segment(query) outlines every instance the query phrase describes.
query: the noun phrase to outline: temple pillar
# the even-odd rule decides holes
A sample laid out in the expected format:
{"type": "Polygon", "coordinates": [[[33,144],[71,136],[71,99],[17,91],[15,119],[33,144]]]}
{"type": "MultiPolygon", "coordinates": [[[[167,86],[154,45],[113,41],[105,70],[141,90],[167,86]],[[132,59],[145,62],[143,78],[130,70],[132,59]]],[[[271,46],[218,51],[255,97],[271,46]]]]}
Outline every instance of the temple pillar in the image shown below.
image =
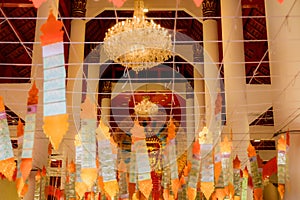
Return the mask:
{"type": "MultiPolygon", "coordinates": [[[[193,138],[191,139],[194,139],[202,129],[205,124],[205,109],[206,111],[205,104],[205,82],[203,76],[204,76],[203,67],[204,69],[203,62],[203,47],[199,43],[195,43],[193,46],[193,51],[194,73],[194,80],[193,84],[194,85],[190,84],[194,88],[193,93],[194,103],[193,101],[194,107],[194,121],[193,138]]],[[[188,159],[191,160],[192,153],[191,149],[193,148],[191,147],[189,152],[188,155],[188,159]]],[[[193,141],[189,142],[187,142],[188,146],[191,146],[193,141]]]]}
{"type": "Polygon", "coordinates": [[[84,77],[83,73],[84,53],[85,31],[85,27],[86,21],[81,18],[85,16],[86,8],[86,0],[73,0],[72,3],[72,16],[73,18],[71,22],[70,43],[68,72],[67,91],[67,99],[68,111],[70,114],[70,122],[69,131],[67,135],[70,134],[72,135],[70,137],[74,138],[74,134],[78,132],[80,121],[80,117],[79,115],[80,111],[80,107],[82,99],[82,80],[84,77]]]}
{"type": "MultiPolygon", "coordinates": [[[[247,148],[249,144],[250,137],[249,130],[249,126],[247,114],[246,86],[245,71],[245,66],[243,37],[242,12],[241,1],[237,0],[221,0],[222,31],[223,47],[223,54],[224,74],[225,86],[226,108],[226,125],[232,130],[233,136],[233,155],[236,154],[241,161],[242,169],[249,163],[247,152],[247,148]]],[[[250,169],[249,165],[247,169],[250,169]]]]}
{"type": "Polygon", "coordinates": [[[277,132],[290,130],[290,146],[288,150],[288,163],[286,183],[285,182],[286,188],[285,189],[286,193],[284,199],[300,199],[300,194],[298,190],[298,186],[300,183],[300,173],[297,167],[300,163],[299,153],[300,137],[299,133],[300,121],[300,110],[299,106],[300,98],[299,92],[300,88],[299,53],[300,49],[300,20],[299,16],[300,12],[300,2],[295,0],[290,1],[284,1],[281,5],[276,1],[265,1],[266,21],[269,46],[270,70],[272,89],[273,106],[274,126],[274,130],[277,132]]]}
{"type": "Polygon", "coordinates": [[[204,19],[203,24],[203,32],[204,64],[205,91],[205,120],[207,128],[212,124],[211,120],[213,120],[215,100],[216,96],[217,89],[220,89],[219,68],[219,58],[218,37],[218,33],[217,14],[217,0],[204,0],[202,3],[202,10],[204,19]]]}

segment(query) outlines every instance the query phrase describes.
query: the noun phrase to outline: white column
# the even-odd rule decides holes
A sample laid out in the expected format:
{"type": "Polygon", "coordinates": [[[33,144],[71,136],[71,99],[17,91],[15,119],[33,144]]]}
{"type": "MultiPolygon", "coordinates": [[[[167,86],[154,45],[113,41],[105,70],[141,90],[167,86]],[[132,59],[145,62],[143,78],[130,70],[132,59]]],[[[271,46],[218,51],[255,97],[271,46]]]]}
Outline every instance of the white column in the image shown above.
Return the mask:
{"type": "Polygon", "coordinates": [[[224,70],[225,86],[226,108],[226,123],[228,127],[232,129],[233,135],[233,153],[238,155],[242,165],[242,170],[248,162],[249,164],[247,153],[247,148],[249,144],[249,127],[247,115],[246,86],[245,74],[243,38],[242,13],[241,0],[221,0],[222,31],[223,45],[223,56],[224,70]]]}
{"type": "MultiPolygon", "coordinates": [[[[300,63],[299,59],[300,45],[300,2],[296,0],[292,0],[290,1],[284,1],[281,5],[276,1],[265,1],[266,18],[269,47],[270,69],[272,88],[274,124],[275,131],[300,130],[300,92],[300,63]]],[[[290,180],[286,185],[286,192],[285,199],[300,199],[299,187],[300,181],[300,173],[297,168],[300,164],[299,152],[300,138],[299,134],[291,132],[290,137],[290,142],[291,140],[288,156],[289,164],[290,180]]]]}
{"type": "Polygon", "coordinates": [[[216,93],[219,88],[220,91],[219,69],[219,59],[218,36],[218,28],[216,19],[217,13],[217,0],[204,0],[202,4],[202,9],[204,18],[203,25],[203,32],[204,64],[205,91],[205,105],[206,109],[205,116],[206,125],[208,128],[212,124],[211,119],[212,121],[212,115],[214,115],[214,108],[216,96],[216,93]]]}
{"type": "Polygon", "coordinates": [[[80,19],[73,19],[71,23],[70,43],[69,52],[68,78],[67,83],[67,100],[68,112],[70,115],[69,126],[69,130],[65,138],[74,138],[74,134],[77,134],[79,128],[80,120],[80,109],[82,93],[82,84],[83,72],[84,52],[85,30],[85,26],[86,22],[80,19]]]}
{"type": "MultiPolygon", "coordinates": [[[[38,8],[37,13],[36,27],[35,34],[35,42],[33,46],[32,65],[31,74],[32,80],[36,80],[36,85],[39,90],[39,97],[37,115],[37,119],[43,119],[43,106],[42,108],[43,102],[43,66],[42,47],[40,43],[40,36],[43,34],[40,30],[42,25],[45,24],[51,9],[55,17],[58,13],[58,0],[53,1],[48,1],[44,3],[38,8]]],[[[43,120],[37,120],[36,127],[34,146],[33,153],[33,165],[35,169],[37,167],[42,169],[43,165],[47,166],[48,154],[48,145],[49,141],[43,132],[42,128],[43,124],[43,120]]],[[[35,182],[35,176],[36,172],[31,172],[28,178],[29,186],[28,191],[25,196],[23,200],[31,200],[34,198],[35,182]]]]}

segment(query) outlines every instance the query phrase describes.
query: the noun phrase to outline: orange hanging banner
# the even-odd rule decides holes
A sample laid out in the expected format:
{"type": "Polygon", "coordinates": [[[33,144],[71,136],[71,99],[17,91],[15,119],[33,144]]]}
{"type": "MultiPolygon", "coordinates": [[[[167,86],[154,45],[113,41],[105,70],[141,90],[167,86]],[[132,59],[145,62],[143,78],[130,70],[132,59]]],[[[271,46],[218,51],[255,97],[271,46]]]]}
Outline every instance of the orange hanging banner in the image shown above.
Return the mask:
{"type": "Polygon", "coordinates": [[[16,169],[16,164],[14,160],[14,156],[10,139],[10,135],[7,120],[5,109],[5,108],[2,97],[0,97],[0,139],[1,137],[0,144],[0,173],[2,173],[8,180],[12,181],[15,169],[16,169]]]}
{"type": "Polygon", "coordinates": [[[41,30],[43,34],[40,38],[42,43],[43,49],[44,82],[44,94],[43,98],[44,102],[43,109],[44,107],[44,124],[43,128],[44,132],[50,140],[55,150],[58,149],[63,137],[68,129],[68,116],[66,108],[66,88],[65,84],[66,80],[66,76],[64,56],[63,35],[62,27],[63,25],[61,21],[56,20],[56,19],[52,12],[50,12],[46,23],[42,25],[41,30]]]}

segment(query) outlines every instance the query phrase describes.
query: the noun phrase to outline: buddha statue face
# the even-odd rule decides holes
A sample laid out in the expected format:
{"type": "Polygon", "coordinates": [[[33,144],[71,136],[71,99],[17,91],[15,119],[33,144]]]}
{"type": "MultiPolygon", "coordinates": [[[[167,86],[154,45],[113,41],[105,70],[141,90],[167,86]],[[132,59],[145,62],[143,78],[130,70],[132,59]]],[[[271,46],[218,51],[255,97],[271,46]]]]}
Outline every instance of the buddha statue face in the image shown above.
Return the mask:
{"type": "Polygon", "coordinates": [[[161,148],[161,144],[160,140],[156,137],[149,137],[151,138],[146,138],[146,140],[148,151],[149,160],[152,171],[156,171],[157,172],[161,171],[161,157],[162,159],[161,152],[162,152],[161,148]]]}

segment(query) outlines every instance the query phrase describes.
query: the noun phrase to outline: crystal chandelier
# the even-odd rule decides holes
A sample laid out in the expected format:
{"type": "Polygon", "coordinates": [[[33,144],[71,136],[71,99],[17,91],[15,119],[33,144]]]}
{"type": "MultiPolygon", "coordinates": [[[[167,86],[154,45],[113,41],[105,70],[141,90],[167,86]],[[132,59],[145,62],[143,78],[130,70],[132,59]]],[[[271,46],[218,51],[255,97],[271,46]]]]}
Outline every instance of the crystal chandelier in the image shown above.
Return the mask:
{"type": "Polygon", "coordinates": [[[134,107],[135,114],[142,116],[154,115],[158,113],[158,106],[154,103],[148,100],[151,99],[147,96],[143,98],[143,100],[134,107]]]}
{"type": "Polygon", "coordinates": [[[154,23],[153,20],[149,21],[145,19],[144,12],[143,13],[144,5],[143,0],[134,0],[134,16],[131,20],[127,19],[116,24],[106,32],[106,35],[104,39],[104,48],[107,54],[114,62],[119,63],[124,66],[132,69],[137,72],[141,70],[150,68],[155,66],[163,62],[171,57],[172,51],[172,45],[171,36],[166,29],[162,28],[161,26],[154,23]]]}

